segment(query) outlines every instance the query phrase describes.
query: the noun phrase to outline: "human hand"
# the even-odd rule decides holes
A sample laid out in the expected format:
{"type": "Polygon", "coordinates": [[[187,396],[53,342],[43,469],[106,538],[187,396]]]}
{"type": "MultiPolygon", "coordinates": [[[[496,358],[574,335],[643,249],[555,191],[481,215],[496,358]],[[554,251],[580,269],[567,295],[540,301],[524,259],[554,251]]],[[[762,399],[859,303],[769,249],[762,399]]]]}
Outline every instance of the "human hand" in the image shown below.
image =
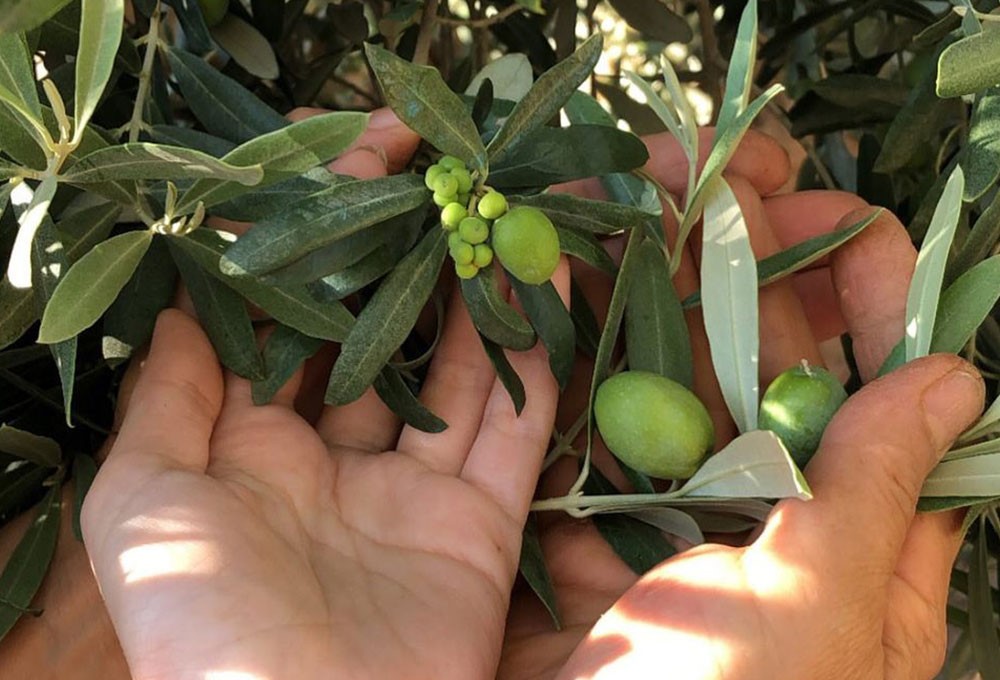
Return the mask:
{"type": "MultiPolygon", "coordinates": [[[[529,593],[512,606],[501,676],[575,678],[662,678],[665,667],[677,678],[908,678],[933,676],[944,655],[944,612],[950,568],[961,541],[959,516],[953,513],[913,516],[916,499],[924,478],[956,435],[980,412],[983,388],[976,372],[955,357],[931,357],[868,386],[848,402],[831,425],[819,453],[806,471],[816,499],[779,503],[762,534],[749,548],[704,545],[665,562],[640,580],[613,553],[591,523],[542,516],[542,541],[564,623],[563,632],[552,631],[546,614],[529,593]]],[[[916,255],[907,235],[894,216],[885,214],[825,264],[761,291],[761,383],[802,359],[821,364],[818,342],[849,331],[863,380],[871,379],[902,334],[906,294],[916,255]]],[[[859,198],[835,192],[811,192],[760,199],[757,193],[766,182],[749,172],[750,181],[729,177],[745,213],[758,257],[864,216],[859,198]]],[[[696,370],[696,390],[712,412],[722,445],[736,433],[712,374],[707,345],[697,312],[689,314],[696,370]]],[[[682,297],[697,289],[696,249],[691,249],[675,282],[682,297]]],[[[543,483],[545,497],[563,494],[576,469],[569,463],[543,483]]],[[[775,168],[775,152],[764,147],[757,158],[762,168],[775,168]]],[[[607,298],[599,280],[588,276],[591,299],[607,298]]],[[[683,172],[659,178],[672,189],[671,177],[685,177],[683,172]]],[[[676,157],[668,148],[652,157],[676,157]]]]}

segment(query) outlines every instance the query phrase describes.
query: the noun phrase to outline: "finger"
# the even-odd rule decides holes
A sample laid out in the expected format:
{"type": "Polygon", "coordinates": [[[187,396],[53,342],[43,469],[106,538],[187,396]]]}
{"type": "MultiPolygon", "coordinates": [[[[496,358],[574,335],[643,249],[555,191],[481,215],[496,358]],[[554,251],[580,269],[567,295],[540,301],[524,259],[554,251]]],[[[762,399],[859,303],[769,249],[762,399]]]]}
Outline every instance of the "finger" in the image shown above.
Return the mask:
{"type": "Polygon", "coordinates": [[[351,449],[374,453],[379,453],[396,448],[400,429],[400,420],[385,404],[371,386],[359,398],[348,404],[325,407],[316,425],[316,430],[333,453],[341,449],[351,449]]]}
{"type": "Polygon", "coordinates": [[[806,561],[813,573],[856,573],[855,587],[882,593],[896,565],[914,514],[916,502],[925,478],[951,443],[981,412],[984,392],[982,380],[975,368],[953,355],[936,355],[915,361],[863,388],[843,405],[825,431],[820,448],[805,472],[815,496],[811,502],[787,501],[779,504],[778,520],[769,524],[758,543],[794,561],[806,561]]]}
{"type": "Polygon", "coordinates": [[[178,310],[167,309],[158,316],[149,353],[140,370],[119,435],[108,461],[123,457],[150,462],[159,469],[186,469],[204,471],[208,463],[209,442],[223,402],[223,385],[221,372],[216,355],[207,337],[194,319],[178,310]]]}
{"type": "MultiPolygon", "coordinates": [[[[402,171],[410,161],[421,139],[400,121],[389,108],[381,108],[371,113],[366,130],[343,154],[328,166],[332,172],[349,175],[363,179],[373,178],[402,171]]],[[[288,116],[291,120],[301,120],[327,111],[320,109],[311,109],[301,108],[292,111],[288,116]]]]}
{"type": "MultiPolygon", "coordinates": [[[[421,403],[449,424],[444,432],[435,434],[423,432],[411,427],[404,427],[399,440],[399,449],[428,465],[431,469],[445,474],[456,475],[460,472],[470,449],[478,433],[484,409],[497,376],[484,350],[480,339],[467,310],[459,287],[455,286],[452,291],[442,336],[420,395],[421,403]]],[[[502,292],[506,292],[506,281],[501,278],[502,292]]]]}
{"type": "MultiPolygon", "coordinates": [[[[499,380],[494,380],[483,410],[478,432],[461,472],[462,478],[489,493],[507,513],[519,523],[523,523],[541,470],[541,465],[551,437],[559,393],[556,381],[550,370],[547,352],[539,341],[534,348],[526,352],[511,352],[507,354],[511,365],[523,381],[526,398],[520,417],[515,411],[511,398],[499,380]]],[[[563,256],[552,280],[565,305],[569,302],[569,263],[563,256]]]]}
{"type": "Polygon", "coordinates": [[[888,613],[883,631],[883,646],[886,651],[886,677],[931,678],[940,670],[945,658],[947,637],[946,611],[949,595],[951,571],[965,535],[961,532],[964,510],[917,515],[913,520],[896,568],[895,578],[890,582],[888,613]]]}
{"type": "Polygon", "coordinates": [[[812,238],[833,232],[846,215],[871,207],[857,195],[846,192],[829,190],[808,190],[788,194],[772,196],[763,199],[764,209],[776,239],[782,250],[812,238]]]}
{"type": "MultiPolygon", "coordinates": [[[[863,381],[872,379],[897,342],[903,337],[905,323],[907,295],[916,261],[916,252],[905,229],[894,215],[886,211],[882,213],[869,227],[834,252],[831,258],[832,278],[847,329],[852,338],[855,358],[863,381]]],[[[855,211],[844,216],[841,224],[848,224],[864,216],[864,211],[855,211]]]]}

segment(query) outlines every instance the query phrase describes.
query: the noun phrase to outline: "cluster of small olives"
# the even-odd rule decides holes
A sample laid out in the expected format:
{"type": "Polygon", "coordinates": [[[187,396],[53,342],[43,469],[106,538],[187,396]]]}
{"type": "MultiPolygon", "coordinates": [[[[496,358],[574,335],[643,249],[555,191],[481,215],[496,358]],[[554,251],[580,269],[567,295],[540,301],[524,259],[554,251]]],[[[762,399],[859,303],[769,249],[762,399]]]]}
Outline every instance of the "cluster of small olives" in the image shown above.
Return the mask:
{"type": "Polygon", "coordinates": [[[483,268],[491,264],[495,254],[508,272],[525,283],[538,285],[549,280],[558,265],[560,248],[557,230],[546,215],[536,208],[525,206],[509,209],[506,197],[499,191],[486,187],[477,192],[473,191],[474,183],[471,174],[460,159],[446,155],[425,172],[425,185],[434,192],[433,200],[441,209],[441,226],[449,232],[448,243],[456,274],[463,279],[472,279],[483,268]]]}

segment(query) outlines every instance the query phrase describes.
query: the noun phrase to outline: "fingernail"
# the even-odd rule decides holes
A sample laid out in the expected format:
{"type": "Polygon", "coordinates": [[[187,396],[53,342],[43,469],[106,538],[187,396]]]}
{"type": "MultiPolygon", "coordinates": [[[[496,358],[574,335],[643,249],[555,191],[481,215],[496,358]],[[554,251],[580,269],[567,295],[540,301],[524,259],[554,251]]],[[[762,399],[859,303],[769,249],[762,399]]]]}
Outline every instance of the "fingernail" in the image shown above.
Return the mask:
{"type": "Polygon", "coordinates": [[[382,108],[373,112],[369,120],[368,127],[374,130],[382,130],[397,126],[401,124],[399,120],[391,109],[387,108],[382,108]]]}
{"type": "Polygon", "coordinates": [[[931,434],[938,449],[942,450],[946,447],[966,429],[982,411],[984,392],[983,381],[975,369],[967,365],[963,365],[950,371],[928,387],[923,394],[922,405],[924,416],[931,434]]]}

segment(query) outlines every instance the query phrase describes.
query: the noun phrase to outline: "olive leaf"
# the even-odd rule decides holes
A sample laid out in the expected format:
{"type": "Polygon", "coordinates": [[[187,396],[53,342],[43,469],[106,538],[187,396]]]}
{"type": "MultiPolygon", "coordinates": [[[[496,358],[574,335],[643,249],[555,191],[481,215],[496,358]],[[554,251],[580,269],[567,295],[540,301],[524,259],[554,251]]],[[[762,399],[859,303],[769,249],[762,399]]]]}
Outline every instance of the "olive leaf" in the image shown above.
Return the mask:
{"type": "Polygon", "coordinates": [[[70,2],[70,0],[5,0],[0,15],[0,33],[11,34],[33,30],[52,16],[70,2]]]}
{"type": "Polygon", "coordinates": [[[758,29],[757,22],[757,0],[749,0],[743,9],[727,71],[726,85],[716,123],[715,140],[719,140],[738,117],[747,108],[753,83],[754,68],[756,64],[757,42],[758,29]]]}
{"type": "Polygon", "coordinates": [[[571,275],[570,312],[574,324],[576,341],[580,350],[593,359],[597,355],[601,332],[595,316],[585,295],[575,277],[571,275]]]}
{"type": "Polygon", "coordinates": [[[746,224],[739,204],[727,182],[721,177],[716,177],[705,205],[700,273],[704,322],[714,369],[726,404],[740,432],[746,433],[756,429],[759,393],[758,378],[759,349],[757,272],[746,224]]]}
{"type": "Polygon", "coordinates": [[[448,428],[447,423],[433,413],[417,399],[404,380],[399,371],[387,365],[376,377],[373,384],[377,394],[391,411],[397,415],[408,425],[424,432],[435,433],[441,432],[448,428]]]}
{"type": "Polygon", "coordinates": [[[44,482],[52,475],[52,469],[48,467],[42,467],[32,464],[25,464],[18,466],[10,466],[3,472],[3,483],[0,487],[0,521],[7,521],[26,509],[42,495],[44,482]]]}
{"type": "Polygon", "coordinates": [[[538,533],[537,523],[533,515],[529,515],[523,530],[521,549],[519,560],[519,572],[545,607],[551,617],[556,630],[561,630],[562,626],[558,609],[558,605],[553,582],[546,565],[538,533]]]}
{"type": "Polygon", "coordinates": [[[473,169],[485,174],[487,167],[487,153],[475,125],[460,98],[445,85],[437,68],[412,64],[382,48],[366,42],[365,53],[388,104],[404,123],[443,153],[454,155],[469,164],[473,169]]]}
{"type": "Polygon", "coordinates": [[[964,200],[968,202],[977,200],[994,186],[1000,174],[1000,87],[994,87],[983,92],[977,97],[969,126],[968,139],[963,151],[962,165],[966,180],[964,200]]]}
{"type": "Polygon", "coordinates": [[[954,97],[974,93],[989,87],[1000,84],[1000,34],[993,30],[987,30],[961,39],[949,45],[939,56],[936,78],[936,92],[938,97],[954,97]]]}
{"type": "Polygon", "coordinates": [[[931,498],[940,497],[979,497],[980,502],[983,498],[1000,497],[1000,452],[994,452],[942,461],[934,468],[925,481],[921,491],[921,497],[931,498]]]}
{"type": "Polygon", "coordinates": [[[522,283],[514,277],[510,277],[510,282],[519,302],[548,353],[550,368],[561,389],[565,389],[571,377],[575,358],[575,328],[570,313],[553,284],[549,281],[537,286],[522,283]]]}
{"type": "Polygon", "coordinates": [[[491,81],[494,98],[515,102],[519,101],[530,91],[534,78],[531,63],[525,54],[510,53],[488,63],[473,77],[465,91],[466,95],[476,95],[487,80],[491,81]]]}
{"type": "Polygon", "coordinates": [[[170,238],[167,242],[171,254],[193,303],[200,322],[211,342],[222,364],[238,375],[252,380],[264,377],[263,362],[257,348],[253,326],[245,304],[239,294],[220,281],[179,245],[183,238],[170,238]]]}
{"type": "Polygon", "coordinates": [[[376,224],[425,204],[430,194],[419,176],[403,174],[334,185],[297,202],[284,211],[256,224],[227,251],[220,262],[220,269],[229,276],[261,275],[290,264],[316,250],[376,224]]]}
{"type": "Polygon", "coordinates": [[[1000,239],[1000,192],[998,192],[986,208],[979,216],[970,232],[947,267],[945,275],[945,282],[950,284],[961,274],[988,256],[1000,239]]]}
{"type": "Polygon", "coordinates": [[[342,299],[356,292],[390,272],[399,261],[413,246],[420,233],[420,221],[409,224],[402,236],[392,240],[347,268],[325,277],[319,282],[310,286],[310,290],[321,291],[322,295],[338,300],[342,299]]]}
{"type": "Polygon", "coordinates": [[[708,458],[694,475],[676,493],[677,497],[776,498],[792,497],[805,500],[813,497],[807,483],[778,437],[772,432],[764,430],[753,430],[740,435],[721,450],[708,458]]]}
{"type": "Polygon", "coordinates": [[[964,178],[961,166],[957,165],[949,179],[935,210],[926,236],[919,252],[907,299],[905,335],[906,361],[927,355],[930,348],[944,271],[951,245],[961,212],[964,178]]]}
{"type": "Polygon", "coordinates": [[[323,344],[322,340],[308,336],[288,326],[279,324],[268,337],[263,350],[264,373],[262,377],[252,382],[252,398],[255,405],[262,405],[270,403],[274,396],[303,363],[319,351],[323,344]]]}
{"type": "Polygon", "coordinates": [[[516,415],[520,416],[526,402],[526,394],[522,380],[507,358],[503,347],[479,333],[484,350],[504,388],[510,397],[514,406],[516,415]]]}
{"type": "Polygon", "coordinates": [[[600,34],[595,34],[580,46],[575,53],[540,76],[531,88],[517,104],[500,129],[487,146],[486,150],[492,162],[498,161],[522,143],[528,143],[532,131],[552,119],[570,96],[592,72],[601,54],[603,42],[600,34]]]}
{"type": "Polygon", "coordinates": [[[220,23],[212,27],[211,33],[213,38],[220,47],[228,53],[233,60],[249,73],[259,78],[267,80],[277,79],[280,75],[277,59],[273,49],[266,38],[253,26],[234,14],[227,14],[220,23]]]}
{"type": "Polygon", "coordinates": [[[152,241],[152,231],[143,230],[123,233],[99,244],[74,264],[60,281],[46,307],[39,332],[38,342],[49,344],[63,341],[74,336],[95,323],[112,303],[122,288],[132,275],[152,241]]]}
{"type": "Polygon", "coordinates": [[[326,403],[343,404],[356,400],[375,379],[394,352],[398,349],[412,329],[436,282],[447,251],[447,241],[443,229],[431,229],[413,250],[405,256],[381,284],[362,312],[342,345],[340,355],[332,370],[326,393],[326,403]]]}
{"type": "Polygon", "coordinates": [[[531,324],[504,299],[498,288],[498,284],[492,268],[484,268],[474,278],[461,280],[461,290],[468,311],[475,326],[483,336],[504,347],[518,351],[524,351],[533,347],[536,341],[536,336],[531,324]]]}
{"type": "Polygon", "coordinates": [[[235,236],[226,232],[209,229],[197,229],[184,237],[176,239],[176,245],[199,263],[202,269],[212,275],[278,321],[312,337],[338,342],[344,339],[354,324],[354,317],[340,301],[328,299],[317,300],[305,286],[266,286],[252,279],[227,277],[219,269],[220,258],[226,247],[232,244],[235,236]]]}
{"type": "Polygon", "coordinates": [[[124,20],[124,0],[82,0],[79,42],[75,65],[74,116],[74,140],[78,141],[82,138],[84,129],[94,112],[110,77],[121,39],[124,20]]]}
{"type": "Polygon", "coordinates": [[[984,680],[994,680],[1000,676],[1000,639],[998,639],[993,602],[989,562],[990,549],[987,542],[985,518],[979,520],[979,527],[972,544],[972,553],[969,566],[968,592],[969,633],[971,645],[976,664],[984,680]]]}
{"type": "Polygon", "coordinates": [[[691,514],[677,508],[661,507],[645,508],[628,512],[628,516],[646,523],[665,533],[676,536],[695,546],[705,542],[705,538],[700,527],[691,514]]]}
{"type": "MultiPolygon", "coordinates": [[[[363,133],[368,121],[368,114],[356,112],[333,112],[312,117],[255,138],[226,153],[220,162],[243,168],[259,166],[263,169],[262,178],[254,185],[256,190],[297,176],[312,168],[327,162],[347,149],[363,133]]],[[[220,175],[210,179],[199,180],[186,191],[179,201],[177,212],[183,214],[192,209],[200,202],[209,208],[248,191],[245,182],[234,182],[220,175]]]]}
{"type": "Polygon", "coordinates": [[[561,252],[588,264],[612,277],[617,274],[617,265],[598,240],[590,233],[570,228],[556,226],[561,252]]]}
{"type": "Polygon", "coordinates": [[[671,279],[665,254],[655,243],[647,239],[638,246],[634,277],[625,308],[626,348],[630,369],[651,372],[662,375],[691,389],[693,384],[693,365],[691,343],[683,311],[671,279]]]}
{"type": "Polygon", "coordinates": [[[15,32],[5,32],[0,29],[0,85],[12,94],[16,94],[23,104],[25,109],[33,116],[36,121],[41,121],[42,115],[33,68],[33,63],[23,34],[15,32]]]}
{"type": "MultiPolygon", "coordinates": [[[[220,159],[238,146],[230,141],[199,130],[171,125],[153,125],[149,131],[150,136],[158,143],[185,147],[199,151],[220,159]]],[[[253,143],[252,139],[248,144],[253,143]]]]}
{"type": "Polygon", "coordinates": [[[588,199],[566,193],[543,193],[529,196],[511,196],[509,201],[512,206],[523,205],[535,207],[542,211],[558,226],[570,229],[579,229],[599,234],[611,234],[642,225],[654,215],[639,208],[612,202],[588,199]]]}
{"type": "Polygon", "coordinates": [[[78,541],[82,541],[81,518],[83,503],[97,473],[97,467],[93,457],[78,452],[73,459],[74,504],[73,515],[73,532],[78,541]]]}
{"type": "Polygon", "coordinates": [[[9,632],[29,607],[44,578],[55,551],[58,535],[61,504],[61,488],[58,483],[50,488],[39,506],[38,514],[11,554],[0,576],[0,641],[9,632]]]}
{"type": "Polygon", "coordinates": [[[48,176],[34,190],[30,202],[18,218],[18,229],[8,263],[7,272],[7,279],[14,288],[29,288],[31,284],[31,244],[39,227],[48,213],[49,207],[57,188],[57,181],[55,177],[48,176]]]}
{"type": "Polygon", "coordinates": [[[248,186],[256,185],[264,176],[260,164],[244,167],[238,167],[200,152],[182,147],[145,143],[135,143],[105,147],[83,157],[68,167],[62,177],[63,181],[75,184],[83,184],[123,179],[142,180],[178,180],[211,177],[231,181],[248,186]]]}
{"type": "Polygon", "coordinates": [[[0,451],[31,462],[44,467],[56,467],[60,465],[62,457],[61,447],[57,441],[48,437],[39,435],[5,424],[0,424],[0,451]]]}

